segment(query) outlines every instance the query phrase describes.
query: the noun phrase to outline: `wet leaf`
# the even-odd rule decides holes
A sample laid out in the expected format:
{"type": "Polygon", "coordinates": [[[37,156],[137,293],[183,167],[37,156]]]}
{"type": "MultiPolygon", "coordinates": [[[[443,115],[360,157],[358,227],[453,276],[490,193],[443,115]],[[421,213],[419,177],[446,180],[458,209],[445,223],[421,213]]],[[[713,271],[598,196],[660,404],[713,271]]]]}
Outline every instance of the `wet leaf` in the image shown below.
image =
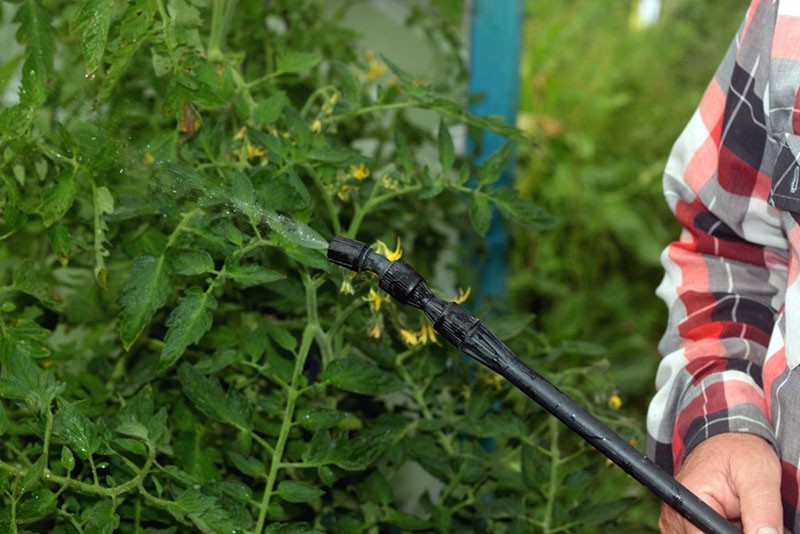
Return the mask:
{"type": "Polygon", "coordinates": [[[331,385],[344,390],[365,395],[381,395],[396,392],[404,388],[404,384],[397,376],[388,373],[376,367],[352,358],[345,358],[332,361],[322,374],[322,380],[331,385]]]}
{"type": "Polygon", "coordinates": [[[217,307],[216,299],[209,293],[196,286],[187,289],[177,306],[172,312],[166,322],[167,330],[159,361],[159,369],[163,371],[171,367],[183,354],[188,346],[198,342],[211,327],[213,322],[213,311],[217,307]]]}

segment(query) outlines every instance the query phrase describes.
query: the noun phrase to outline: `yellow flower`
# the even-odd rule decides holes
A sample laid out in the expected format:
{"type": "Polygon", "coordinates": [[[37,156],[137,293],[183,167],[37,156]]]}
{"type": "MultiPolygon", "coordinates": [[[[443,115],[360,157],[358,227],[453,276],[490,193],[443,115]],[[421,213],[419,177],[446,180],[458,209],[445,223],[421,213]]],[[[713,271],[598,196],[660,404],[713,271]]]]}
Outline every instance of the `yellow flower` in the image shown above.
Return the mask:
{"type": "Polygon", "coordinates": [[[409,347],[418,345],[421,342],[418,338],[416,333],[404,328],[400,328],[400,332],[403,342],[409,347]]]}
{"type": "Polygon", "coordinates": [[[240,140],[244,138],[246,136],[247,132],[247,128],[243,126],[237,132],[232,139],[236,140],[240,140]]]}
{"type": "Polygon", "coordinates": [[[256,145],[251,144],[249,139],[246,144],[247,159],[252,160],[258,157],[264,156],[266,153],[262,146],[256,145]]]}
{"type": "Polygon", "coordinates": [[[375,312],[379,311],[383,303],[389,300],[383,298],[376,292],[374,288],[370,288],[369,295],[366,297],[362,297],[364,301],[369,302],[373,308],[375,312]]]}
{"type": "Polygon", "coordinates": [[[370,176],[370,172],[363,162],[358,165],[350,165],[350,174],[355,178],[360,181],[364,180],[370,176]]]}
{"type": "Polygon", "coordinates": [[[310,127],[311,131],[314,133],[320,133],[322,129],[322,123],[320,119],[315,119],[317,120],[314,120],[310,127]]]}
{"type": "Polygon", "coordinates": [[[622,401],[618,394],[614,394],[609,397],[608,401],[608,405],[613,409],[620,409],[622,405],[622,401]]]}
{"type": "Polygon", "coordinates": [[[452,301],[453,303],[460,304],[464,303],[469,297],[471,293],[471,287],[468,287],[465,291],[459,288],[459,293],[452,301]]]}
{"type": "Polygon", "coordinates": [[[630,445],[634,447],[638,446],[638,439],[634,437],[634,438],[629,439],[628,442],[630,445]]]}
{"type": "Polygon", "coordinates": [[[153,164],[155,160],[153,155],[149,152],[146,152],[144,156],[144,163],[149,166],[153,164]]]}
{"type": "Polygon", "coordinates": [[[382,326],[380,322],[376,322],[370,326],[367,331],[367,335],[372,338],[379,339],[382,334],[382,326]]]}
{"type": "Polygon", "coordinates": [[[345,294],[350,294],[350,295],[354,294],[354,289],[352,285],[350,277],[344,278],[340,287],[339,292],[345,294]]]}
{"type": "Polygon", "coordinates": [[[392,252],[387,245],[383,242],[381,240],[377,240],[376,245],[376,252],[382,255],[391,261],[397,261],[402,257],[402,253],[401,244],[398,236],[396,248],[392,252]]]}
{"type": "Polygon", "coordinates": [[[335,91],[329,98],[322,106],[322,110],[326,115],[330,115],[333,113],[336,102],[338,101],[339,93],[335,91]]]}
{"type": "Polygon", "coordinates": [[[418,334],[418,339],[422,344],[426,344],[429,342],[438,344],[438,340],[436,334],[436,332],[431,324],[425,323],[427,324],[423,325],[418,334]]]}
{"type": "Polygon", "coordinates": [[[339,189],[336,194],[339,199],[343,201],[347,199],[349,191],[351,188],[351,186],[347,184],[343,184],[339,189]]]}
{"type": "Polygon", "coordinates": [[[378,79],[387,71],[386,65],[379,61],[374,53],[374,52],[367,50],[364,54],[368,62],[369,68],[368,72],[365,75],[366,80],[371,81],[378,79]]]}

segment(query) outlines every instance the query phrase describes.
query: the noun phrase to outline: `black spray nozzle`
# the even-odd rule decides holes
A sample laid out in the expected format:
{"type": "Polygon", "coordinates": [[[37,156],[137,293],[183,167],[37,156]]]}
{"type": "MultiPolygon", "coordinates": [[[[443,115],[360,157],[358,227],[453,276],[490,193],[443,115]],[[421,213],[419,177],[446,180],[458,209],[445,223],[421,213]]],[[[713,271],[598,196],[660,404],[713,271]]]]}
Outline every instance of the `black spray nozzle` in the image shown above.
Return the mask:
{"type": "Polygon", "coordinates": [[[442,299],[432,294],[421,275],[404,261],[392,261],[370,249],[369,245],[349,238],[335,237],[329,244],[328,257],[330,262],[356,272],[369,271],[379,276],[379,286],[399,302],[422,310],[432,322],[434,328],[443,338],[466,354],[502,376],[567,426],[695,525],[705,532],[722,533],[741,533],[720,515],[614,432],[549,382],[527,366],[477,318],[459,305],[442,299]]]}

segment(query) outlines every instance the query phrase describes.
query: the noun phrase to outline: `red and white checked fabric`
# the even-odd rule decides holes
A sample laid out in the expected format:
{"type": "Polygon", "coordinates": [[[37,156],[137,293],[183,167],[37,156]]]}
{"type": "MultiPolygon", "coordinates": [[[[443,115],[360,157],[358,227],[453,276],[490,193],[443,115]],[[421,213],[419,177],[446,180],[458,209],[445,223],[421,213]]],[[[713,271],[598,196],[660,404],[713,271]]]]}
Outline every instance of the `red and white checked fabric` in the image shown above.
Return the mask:
{"type": "Polygon", "coordinates": [[[786,532],[800,532],[800,279],[800,91],[800,0],[753,0],[741,27],[707,89],[696,112],[674,146],[665,171],[664,185],[667,201],[684,228],[679,240],[669,245],[661,257],[666,273],[657,293],[669,306],[669,323],[659,349],[663,356],[656,378],[657,391],[647,412],[648,452],[656,463],[674,472],[691,449],[708,437],[725,432],[748,432],[764,437],[778,449],[783,467],[782,491],[786,532]]]}

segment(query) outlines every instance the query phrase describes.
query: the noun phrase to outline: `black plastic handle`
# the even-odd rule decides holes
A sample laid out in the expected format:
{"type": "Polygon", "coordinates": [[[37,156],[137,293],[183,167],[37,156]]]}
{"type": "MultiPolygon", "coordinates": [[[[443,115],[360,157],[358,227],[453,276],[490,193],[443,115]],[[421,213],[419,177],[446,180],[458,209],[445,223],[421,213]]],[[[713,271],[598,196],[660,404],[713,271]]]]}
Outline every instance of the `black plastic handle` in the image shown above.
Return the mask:
{"type": "Polygon", "coordinates": [[[379,286],[398,301],[423,311],[431,321],[435,330],[450,343],[487,367],[505,378],[639,482],[697,527],[708,533],[734,534],[740,531],[680,483],[548,381],[528,367],[477,318],[460,306],[437,297],[429,290],[422,276],[404,261],[391,261],[371,250],[367,244],[344,237],[334,237],[329,246],[328,261],[356,272],[367,271],[379,276],[379,286]]]}

